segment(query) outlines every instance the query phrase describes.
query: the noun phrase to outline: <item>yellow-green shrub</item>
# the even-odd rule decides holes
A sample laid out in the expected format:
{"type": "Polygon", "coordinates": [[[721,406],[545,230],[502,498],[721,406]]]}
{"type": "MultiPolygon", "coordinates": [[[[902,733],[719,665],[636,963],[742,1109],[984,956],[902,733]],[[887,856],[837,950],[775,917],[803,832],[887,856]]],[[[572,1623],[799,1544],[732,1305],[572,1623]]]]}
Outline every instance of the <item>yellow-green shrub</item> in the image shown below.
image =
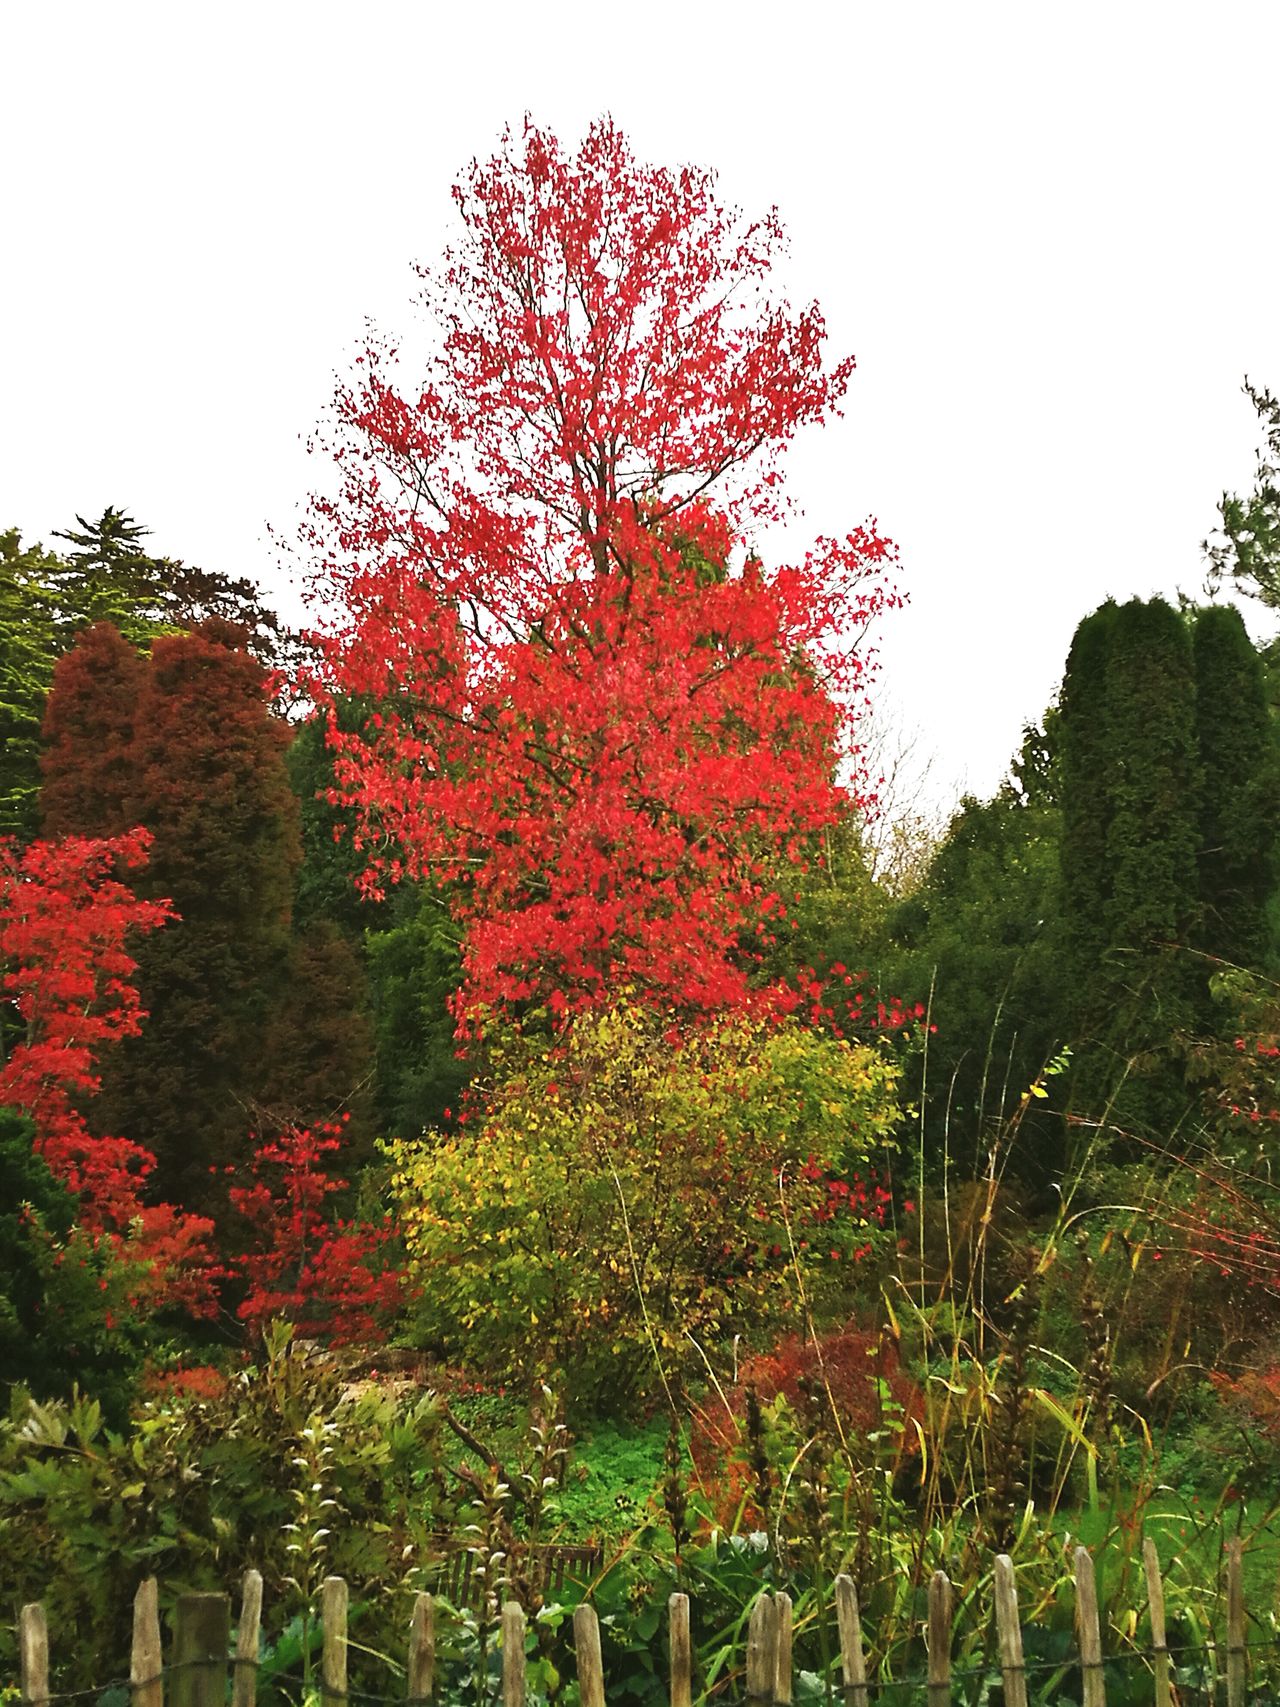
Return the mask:
{"type": "Polygon", "coordinates": [[[413,1278],[421,1288],[419,1332],[442,1350],[498,1374],[562,1373],[577,1398],[619,1403],[657,1381],[654,1352],[676,1370],[737,1333],[753,1339],[797,1310],[795,1277],[834,1271],[868,1240],[868,1226],[828,1184],[866,1172],[893,1139],[897,1068],[873,1047],[823,1037],[796,1025],[735,1016],[682,1036],[661,1016],[622,1004],[578,1019],[566,1039],[550,1050],[513,1039],[498,1053],[495,1081],[467,1130],[387,1146],[413,1278]]]}

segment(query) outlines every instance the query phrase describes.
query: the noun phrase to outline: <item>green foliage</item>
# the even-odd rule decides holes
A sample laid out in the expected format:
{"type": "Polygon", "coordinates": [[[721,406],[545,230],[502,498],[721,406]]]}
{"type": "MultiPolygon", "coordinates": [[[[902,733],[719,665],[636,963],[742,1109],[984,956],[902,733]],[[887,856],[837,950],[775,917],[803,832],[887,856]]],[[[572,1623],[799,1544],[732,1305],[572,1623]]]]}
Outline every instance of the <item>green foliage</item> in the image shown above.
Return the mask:
{"type": "Polygon", "coordinates": [[[422,886],[404,883],[387,904],[383,928],[368,932],[366,948],[377,1062],[375,1096],[379,1128],[387,1137],[414,1138],[442,1122],[450,1108],[456,1108],[474,1067],[460,1056],[449,1001],[462,978],[459,937],[438,897],[422,886]]]}
{"type": "Polygon", "coordinates": [[[133,1396],[144,1351],[143,1331],[128,1299],[129,1274],[115,1259],[109,1239],[94,1240],[74,1225],[74,1201],[32,1149],[34,1127],[12,1110],[0,1109],[0,1394],[20,1385],[41,1399],[66,1398],[76,1380],[92,1389],[110,1420],[121,1421],[133,1396]]]}
{"type": "Polygon", "coordinates": [[[858,824],[851,818],[832,827],[816,838],[807,867],[789,867],[778,876],[787,911],[775,926],[775,939],[754,947],[761,955],[761,973],[767,980],[794,979],[799,968],[825,969],[838,962],[853,968],[865,965],[869,950],[878,938],[887,900],[871,878],[860,843],[858,824]]]}
{"type": "Polygon", "coordinates": [[[428,1342],[495,1375],[556,1370],[579,1403],[619,1406],[658,1382],[658,1367],[679,1372],[734,1333],[757,1334],[796,1309],[789,1244],[812,1287],[868,1234],[852,1216],[827,1222],[826,1177],[863,1169],[890,1144],[897,1117],[895,1066],[871,1048],[820,1037],[797,1026],[731,1018],[680,1037],[661,1016],[623,1004],[580,1019],[554,1048],[514,1038],[494,1053],[494,1082],[467,1130],[388,1145],[412,1278],[422,1286],[416,1331],[428,1342]]]}
{"type": "Polygon", "coordinates": [[[1254,491],[1246,497],[1224,493],[1220,503],[1221,539],[1211,545],[1207,540],[1203,547],[1210,563],[1210,585],[1217,586],[1225,576],[1241,591],[1274,609],[1280,609],[1280,401],[1266,389],[1252,385],[1246,377],[1243,388],[1255,409],[1265,433],[1265,445],[1258,449],[1254,491]]]}
{"type": "Polygon", "coordinates": [[[1197,943],[1205,952],[1241,967],[1262,967],[1269,947],[1266,908],[1275,882],[1275,833],[1280,804],[1280,777],[1262,662],[1235,607],[1208,607],[1197,614],[1193,635],[1196,688],[1196,731],[1201,772],[1199,874],[1200,916],[1197,943]]]}
{"type": "Polygon", "coordinates": [[[95,522],[76,516],[77,528],[57,532],[54,536],[71,546],[57,573],[58,592],[64,611],[64,620],[78,628],[109,621],[134,647],[146,647],[167,625],[149,612],[163,578],[163,561],[152,558],[141,544],[149,532],[125,512],[108,506],[95,522]]]}
{"type": "Polygon", "coordinates": [[[1187,1106],[1170,1041],[1194,1028],[1205,979],[1184,951],[1197,920],[1200,772],[1196,743],[1194,670],[1187,624],[1164,600],[1105,605],[1077,629],[1062,690],[1061,786],[1063,809],[1062,868],[1067,961],[1075,1007],[1075,1034],[1094,1045],[1083,1056],[1075,1092],[1093,1112],[1124,1083],[1116,1119],[1170,1130],[1187,1106]]]}
{"type": "Polygon", "coordinates": [[[23,547],[17,529],[0,531],[0,832],[28,839],[36,832],[39,740],[45,700],[54,668],[57,600],[50,579],[60,560],[39,545],[23,547]]]}
{"type": "MultiPolygon", "coordinates": [[[[425,887],[406,880],[384,901],[362,897],[356,883],[365,866],[344,819],[325,797],[335,782],[322,722],[314,717],[298,728],[287,756],[290,780],[299,802],[303,856],[294,897],[294,928],[307,945],[330,944],[323,952],[333,955],[333,932],[340,931],[361,962],[350,973],[360,1045],[372,1083],[361,1096],[373,1109],[378,1130],[388,1136],[416,1137],[443,1118],[445,1110],[456,1103],[470,1071],[459,1059],[448,1001],[461,978],[458,939],[440,905],[425,887]]],[[[359,728],[361,713],[355,703],[343,702],[338,716],[343,729],[359,728]]]]}
{"type": "MultiPolygon", "coordinates": [[[[963,800],[918,892],[890,912],[879,967],[881,981],[910,1001],[930,1001],[930,1019],[938,1027],[915,1071],[924,1078],[911,1089],[924,1097],[928,1143],[933,1153],[954,1133],[949,1147],[961,1169],[972,1173],[985,1157],[991,1128],[1039,1071],[1065,1030],[1059,919],[1059,813],[1041,792],[1029,793],[1009,783],[989,801],[963,800]]],[[[1047,1141],[1021,1147],[1015,1164],[1020,1172],[1040,1174],[1054,1157],[1047,1141]]]]}
{"type": "MultiPolygon", "coordinates": [[[[266,1599],[278,1620],[308,1609],[325,1574],[345,1575],[357,1599],[382,1591],[385,1616],[397,1625],[407,1612],[393,1607],[391,1591],[410,1586],[434,1528],[447,1520],[447,1502],[433,1475],[439,1459],[440,1408],[432,1396],[399,1401],[376,1389],[350,1391],[339,1369],[290,1345],[286,1330],[269,1336],[266,1363],[240,1372],[214,1397],[195,1399],[172,1394],[142,1406],[128,1435],[108,1431],[96,1400],[41,1405],[19,1398],[0,1430],[0,1601],[7,1607],[43,1599],[53,1630],[76,1632],[76,1642],[54,1645],[66,1686],[96,1681],[128,1652],[131,1600],[141,1580],[154,1573],[162,1583],[162,1604],[184,1589],[224,1589],[251,1566],[263,1572],[266,1599]]],[[[0,1626],[0,1657],[12,1629],[0,1626]]]]}
{"type": "MultiPolygon", "coordinates": [[[[377,929],[387,913],[390,904],[366,899],[357,890],[357,879],[364,870],[365,858],[355,847],[345,818],[325,797],[335,784],[332,757],[326,746],[324,721],[313,716],[296,728],[286,757],[289,779],[298,800],[303,859],[298,874],[294,908],[295,924],[304,929],[316,918],[333,922],[355,941],[368,929],[377,929]]],[[[341,726],[353,729],[360,726],[359,712],[349,704],[342,706],[341,726]]]]}
{"type": "Polygon", "coordinates": [[[571,1537],[587,1539],[620,1536],[634,1531],[644,1519],[649,1492],[657,1486],[662,1470],[669,1420],[662,1416],[634,1428],[605,1421],[592,1424],[577,1445],[556,1501],[557,1515],[571,1537]]]}
{"type": "Polygon", "coordinates": [[[242,628],[251,650],[266,663],[280,663],[288,644],[277,616],[262,605],[256,587],[247,579],[234,579],[174,559],[154,556],[143,545],[150,532],[125,512],[109,505],[94,522],[77,515],[77,527],[54,533],[70,547],[54,568],[63,646],[68,645],[77,631],[98,622],[112,622],[130,643],[145,652],[157,637],[217,619],[242,628]]]}
{"type": "Polygon", "coordinates": [[[299,1127],[336,1118],[340,1111],[350,1117],[344,1128],[343,1167],[350,1171],[373,1157],[371,1114],[374,1049],[365,972],[359,951],[336,925],[326,919],[312,919],[308,925],[294,932],[288,946],[284,987],[265,1026],[263,1045],[265,1070],[261,1098],[270,1125],[299,1127]]]}

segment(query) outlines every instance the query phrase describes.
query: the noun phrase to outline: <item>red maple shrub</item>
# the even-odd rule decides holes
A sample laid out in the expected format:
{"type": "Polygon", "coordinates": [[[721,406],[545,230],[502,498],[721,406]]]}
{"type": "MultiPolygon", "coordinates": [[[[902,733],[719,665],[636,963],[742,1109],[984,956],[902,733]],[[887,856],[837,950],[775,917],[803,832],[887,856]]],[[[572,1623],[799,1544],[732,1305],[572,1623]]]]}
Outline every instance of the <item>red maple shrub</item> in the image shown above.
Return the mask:
{"type": "Polygon", "coordinates": [[[131,1270],[130,1302],[143,1309],[163,1300],[202,1315],[213,1311],[213,1271],[206,1242],[212,1224],[166,1204],[143,1204],[142,1189],[155,1164],[153,1154],[126,1138],[91,1133],[83,1109],[100,1088],[100,1057],[122,1039],[138,1035],[145,1015],[133,980],[137,967],[129,946],[130,935],[153,932],[175,915],[166,900],[139,900],[121,876],[146,864],[151,839],[144,829],[135,829],[108,839],[66,838],[22,847],[0,839],[0,996],[19,1028],[0,1069],[0,1104],[26,1113],[36,1127],[35,1147],[54,1175],[76,1196],[78,1225],[88,1239],[107,1238],[131,1270]]]}
{"type": "Polygon", "coordinates": [[[372,343],[335,401],[338,495],[316,500],[310,540],[318,559],[318,594],[346,612],[326,637],[317,694],[336,756],[335,802],[352,811],[372,891],[405,875],[445,883],[465,934],[461,1015],[536,1001],[559,1013],[597,1004],[622,985],[685,1012],[740,1007],[749,999],[752,933],[782,918],[777,873],[805,862],[813,833],[849,809],[837,780],[867,624],[888,598],[881,573],[894,551],[872,524],[818,544],[799,563],[767,569],[749,546],[754,530],[780,514],[778,456],[798,430],[835,412],[854,364],[823,365],[823,318],[813,305],[796,313],[769,291],[783,232],[774,213],[748,225],[718,202],[711,173],[643,166],[608,120],[593,125],[576,156],[531,123],[455,188],[462,235],[437,272],[424,271],[424,297],[442,325],[442,344],[425,378],[396,383],[394,347],[372,343]],[[359,734],[343,731],[337,707],[354,695],[376,708],[359,734]]]}
{"type": "Polygon", "coordinates": [[[901,1366],[896,1342],[887,1333],[850,1324],[816,1336],[795,1333],[779,1341],[770,1351],[749,1356],[739,1365],[736,1381],[696,1409],[689,1447],[702,1484],[711,1493],[719,1521],[730,1522],[745,1499],[744,1517],[751,1523],[762,1517],[750,1495],[757,1473],[750,1460],[748,1418],[753,1398],[762,1408],[784,1399],[802,1439],[816,1427],[844,1443],[854,1465],[891,1457],[907,1456],[917,1450],[917,1439],[910,1420],[924,1415],[924,1395],[915,1381],[901,1366]]]}
{"type": "Polygon", "coordinates": [[[233,1260],[233,1267],[249,1284],[237,1314],[258,1335],[271,1319],[288,1319],[304,1337],[324,1339],[334,1345],[381,1342],[402,1300],[402,1279],[389,1260],[393,1229],[389,1219],[379,1224],[336,1219],[326,1210],[329,1198],[345,1190],[348,1182],[325,1171],[324,1161],[341,1148],[341,1126],[330,1124],[311,1129],[293,1129],[258,1147],[251,1164],[252,1184],[230,1188],[230,1200],[249,1225],[253,1249],[233,1260]]]}
{"type": "Polygon", "coordinates": [[[172,1396],[199,1401],[217,1400],[226,1390],[228,1377],[220,1370],[210,1365],[183,1365],[174,1368],[150,1371],[143,1380],[143,1390],[148,1396],[162,1398],[172,1396]]]}

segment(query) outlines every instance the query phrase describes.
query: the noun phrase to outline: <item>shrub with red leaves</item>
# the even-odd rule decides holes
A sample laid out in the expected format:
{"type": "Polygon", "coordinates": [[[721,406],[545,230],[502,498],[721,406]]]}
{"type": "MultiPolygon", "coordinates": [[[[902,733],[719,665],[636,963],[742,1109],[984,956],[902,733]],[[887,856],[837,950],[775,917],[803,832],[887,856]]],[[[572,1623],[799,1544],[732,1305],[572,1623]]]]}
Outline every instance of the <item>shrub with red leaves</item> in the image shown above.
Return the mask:
{"type": "Polygon", "coordinates": [[[249,1221],[256,1247],[234,1263],[250,1284],[237,1313],[256,1333],[275,1317],[291,1321],[301,1335],[337,1345],[381,1341],[401,1301],[402,1277],[386,1260],[393,1231],[389,1221],[379,1225],[334,1219],[325,1212],[328,1198],[346,1189],[347,1181],[326,1173],[324,1164],[341,1146],[341,1126],[331,1125],[291,1130],[259,1147],[252,1161],[253,1184],[230,1189],[231,1204],[249,1221]]]}
{"type": "MultiPolygon", "coordinates": [[[[766,1407],[781,1396],[805,1426],[818,1408],[834,1434],[844,1439],[855,1463],[873,1457],[871,1437],[885,1430],[896,1436],[903,1456],[916,1451],[916,1437],[909,1420],[923,1415],[923,1394],[914,1380],[901,1366],[895,1341],[888,1334],[851,1323],[815,1338],[799,1334],[787,1336],[770,1351],[747,1358],[739,1367],[737,1382],[723,1390],[725,1403],[711,1399],[695,1416],[690,1445],[695,1466],[705,1486],[712,1491],[721,1519],[729,1522],[754,1480],[744,1447],[750,1392],[766,1407]]],[[[749,1499],[744,1514],[748,1521],[759,1520],[760,1514],[749,1499]]]]}

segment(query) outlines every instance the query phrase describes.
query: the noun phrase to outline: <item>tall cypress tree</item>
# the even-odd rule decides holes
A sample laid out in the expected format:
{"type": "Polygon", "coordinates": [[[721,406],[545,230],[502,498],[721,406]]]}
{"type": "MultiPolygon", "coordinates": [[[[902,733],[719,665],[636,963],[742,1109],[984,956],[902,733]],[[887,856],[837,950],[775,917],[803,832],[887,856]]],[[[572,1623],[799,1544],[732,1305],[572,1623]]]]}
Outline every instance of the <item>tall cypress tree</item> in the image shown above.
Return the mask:
{"type": "Polygon", "coordinates": [[[1171,1044],[1195,1024],[1203,976],[1186,951],[1197,923],[1200,770],[1196,748],[1195,679],[1188,626],[1164,599],[1106,606],[1078,628],[1064,684],[1062,710],[1063,881],[1065,917],[1080,1037],[1092,1043],[1077,1079],[1077,1094],[1095,1106],[1128,1072],[1129,1082],[1118,1117],[1165,1126],[1177,1119],[1185,1104],[1171,1044]]]}
{"type": "Polygon", "coordinates": [[[1103,912],[1109,891],[1107,848],[1110,802],[1104,782],[1109,767],[1108,686],[1113,633],[1119,616],[1117,606],[1110,600],[1078,625],[1069,654],[1061,692],[1060,733],[1061,878],[1066,960],[1070,973],[1072,1018],[1077,1031],[1093,1022],[1098,969],[1109,946],[1103,912]]]}
{"type": "Polygon", "coordinates": [[[264,1040],[276,1007],[286,997],[292,891],[300,854],[296,810],[283,759],[290,732],[268,713],[266,672],[246,648],[244,630],[215,620],[189,633],[156,638],[137,712],[125,813],[151,830],[154,842],[144,890],[171,898],[182,922],[150,938],[138,951],[140,992],[151,1017],[140,1036],[118,1049],[105,1075],[98,1117],[156,1152],[158,1192],[190,1209],[220,1210],[223,1191],[212,1172],[244,1161],[270,1071],[264,1040]]]}
{"type": "Polygon", "coordinates": [[[1270,719],[1264,666],[1235,607],[1211,606],[1198,613],[1193,640],[1196,681],[1196,727],[1203,777],[1201,796],[1199,870],[1201,919],[1196,943],[1207,954],[1242,967],[1259,967],[1266,958],[1268,943],[1266,908],[1275,880],[1275,841],[1280,800],[1275,739],[1270,719]]]}
{"type": "Polygon", "coordinates": [[[238,627],[214,619],[191,632],[158,637],[145,660],[107,623],[85,631],[56,669],[46,720],[45,782],[46,824],[51,833],[107,834],[140,822],[154,835],[150,864],[137,883],[141,893],[171,898],[180,919],[137,947],[139,992],[150,1016],[140,1036],[113,1052],[90,1117],[98,1129],[127,1136],[156,1153],[155,1191],[184,1207],[220,1215],[225,1208],[225,1170],[245,1160],[256,1132],[357,1110],[348,1132],[360,1146],[361,1085],[371,1077],[371,1045],[358,958],[340,935],[317,924],[301,938],[292,933],[294,886],[301,854],[297,805],[284,760],[293,732],[269,711],[269,678],[238,627]]]}
{"type": "Polygon", "coordinates": [[[135,723],[147,670],[146,662],[110,622],[101,622],[84,631],[57,665],[45,711],[42,735],[40,815],[44,835],[52,837],[68,834],[115,836],[139,820],[130,816],[135,723]]]}

